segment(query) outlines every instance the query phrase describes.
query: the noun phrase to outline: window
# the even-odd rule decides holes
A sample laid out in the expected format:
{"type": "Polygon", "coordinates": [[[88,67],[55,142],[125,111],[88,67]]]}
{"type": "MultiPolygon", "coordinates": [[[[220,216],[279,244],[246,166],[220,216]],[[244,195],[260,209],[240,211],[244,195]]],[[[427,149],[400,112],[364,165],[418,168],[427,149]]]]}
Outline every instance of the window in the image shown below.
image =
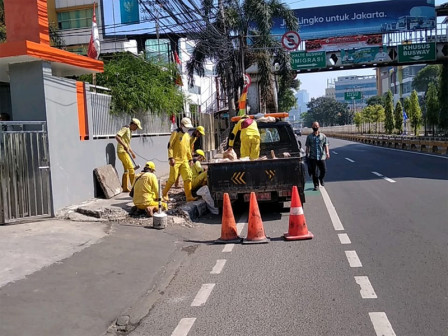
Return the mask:
{"type": "Polygon", "coordinates": [[[172,58],[170,45],[170,41],[167,39],[149,39],[145,41],[145,49],[147,58],[152,60],[157,61],[169,63],[172,58]]]}
{"type": "Polygon", "coordinates": [[[279,142],[280,140],[280,136],[277,128],[261,128],[260,131],[260,139],[261,143],[268,143],[279,142]]]}
{"type": "MultiPolygon", "coordinates": [[[[80,9],[69,11],[63,11],[57,13],[58,22],[58,26],[60,30],[83,28],[91,28],[92,24],[92,16],[93,8],[87,8],[85,9],[80,9]]],[[[98,13],[98,8],[96,8],[97,23],[99,18],[98,13]]]]}

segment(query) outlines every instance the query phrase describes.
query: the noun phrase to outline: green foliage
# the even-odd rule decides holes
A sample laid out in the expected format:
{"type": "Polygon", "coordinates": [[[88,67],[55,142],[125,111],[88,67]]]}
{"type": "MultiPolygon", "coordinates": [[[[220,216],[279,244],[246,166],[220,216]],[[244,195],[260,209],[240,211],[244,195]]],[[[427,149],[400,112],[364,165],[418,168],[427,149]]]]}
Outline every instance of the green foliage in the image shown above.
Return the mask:
{"type": "Polygon", "coordinates": [[[61,36],[59,28],[55,25],[49,25],[49,29],[50,41],[51,46],[57,48],[61,48],[65,47],[65,41],[61,36]]]}
{"type": "Polygon", "coordinates": [[[411,125],[411,126],[414,130],[414,134],[418,137],[418,129],[422,124],[422,114],[416,90],[413,90],[410,97],[410,103],[408,111],[408,115],[411,125]]]}
{"type": "Polygon", "coordinates": [[[440,112],[439,113],[439,127],[445,130],[448,130],[448,62],[444,62],[442,68],[440,76],[439,95],[440,112]]]}
{"type": "Polygon", "coordinates": [[[437,88],[435,84],[431,82],[428,89],[425,99],[426,111],[426,119],[429,125],[431,125],[434,130],[434,126],[438,124],[439,120],[439,109],[438,92],[437,88]]]}
{"type": "Polygon", "coordinates": [[[4,5],[3,0],[0,0],[0,43],[4,42],[6,39],[6,30],[4,14],[4,5]]]}
{"type": "Polygon", "coordinates": [[[354,116],[354,122],[356,126],[358,129],[359,130],[361,126],[361,125],[364,121],[363,113],[361,112],[356,112],[354,116]]]}
{"type": "Polygon", "coordinates": [[[412,85],[413,89],[414,89],[419,92],[426,92],[428,88],[430,83],[436,83],[438,80],[440,72],[440,68],[439,65],[427,65],[417,73],[417,74],[413,79],[412,85]]]}
{"type": "Polygon", "coordinates": [[[393,103],[393,96],[391,91],[389,90],[385,96],[384,102],[385,120],[385,129],[388,134],[392,134],[394,127],[394,117],[393,112],[394,108],[393,103]]]}
{"type": "Polygon", "coordinates": [[[305,125],[311,125],[313,121],[318,121],[320,124],[320,126],[327,126],[342,125],[351,123],[352,119],[352,115],[347,106],[347,104],[338,102],[334,98],[322,97],[317,98],[312,98],[310,102],[307,105],[309,109],[305,116],[302,115],[305,125]]]}
{"type": "Polygon", "coordinates": [[[296,106],[297,100],[294,95],[294,91],[290,88],[288,88],[278,93],[278,107],[279,111],[284,112],[290,111],[292,108],[296,106]]]}
{"type": "Polygon", "coordinates": [[[383,105],[384,101],[383,97],[379,96],[373,96],[369,98],[368,98],[366,102],[368,106],[369,105],[383,105]]]}
{"type": "Polygon", "coordinates": [[[375,105],[369,105],[362,110],[363,115],[365,122],[369,122],[369,133],[370,131],[370,124],[371,122],[375,123],[375,132],[378,132],[378,123],[384,121],[385,117],[385,113],[384,108],[382,105],[378,104],[375,105]]]}
{"type": "Polygon", "coordinates": [[[397,129],[399,135],[400,134],[403,132],[403,110],[402,105],[400,101],[398,101],[395,107],[394,113],[395,129],[397,129]]]}
{"type": "Polygon", "coordinates": [[[196,42],[191,59],[187,64],[187,69],[190,85],[193,85],[194,75],[205,76],[204,65],[208,58],[216,62],[216,71],[221,80],[221,84],[227,94],[229,105],[229,110],[231,117],[235,112],[234,107],[243,86],[243,72],[253,64],[257,64],[259,71],[259,77],[260,93],[265,102],[272,95],[273,71],[272,66],[274,61],[280,65],[280,69],[277,73],[279,80],[279,94],[286,97],[288,93],[282,92],[288,90],[291,85],[289,81],[296,75],[289,67],[289,55],[281,46],[280,42],[271,35],[271,30],[274,18],[284,18],[287,30],[297,31],[298,27],[297,19],[292,11],[284,4],[277,0],[243,0],[241,1],[218,1],[218,15],[210,9],[210,1],[204,1],[202,8],[204,25],[201,31],[187,32],[188,37],[196,42]],[[247,43],[247,36],[251,36],[251,44],[247,43]]]}
{"type": "MultiPolygon", "coordinates": [[[[174,65],[160,64],[156,64],[145,60],[143,56],[138,56],[128,53],[118,53],[109,61],[105,63],[104,73],[97,75],[97,85],[103,86],[111,89],[112,101],[112,113],[134,115],[148,112],[159,115],[170,115],[182,111],[184,98],[175,83],[176,70],[174,65]]],[[[93,78],[82,77],[82,80],[91,82],[93,78]]]]}

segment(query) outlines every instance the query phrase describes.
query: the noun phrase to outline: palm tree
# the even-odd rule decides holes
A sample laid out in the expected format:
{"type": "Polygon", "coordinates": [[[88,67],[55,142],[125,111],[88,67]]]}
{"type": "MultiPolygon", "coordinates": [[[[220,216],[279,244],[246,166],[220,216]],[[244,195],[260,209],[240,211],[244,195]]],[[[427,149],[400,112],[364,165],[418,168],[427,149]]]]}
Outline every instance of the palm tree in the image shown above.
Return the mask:
{"type": "Polygon", "coordinates": [[[290,68],[288,55],[281,47],[281,43],[270,34],[274,18],[284,18],[288,30],[297,31],[298,27],[297,19],[292,11],[284,4],[277,0],[218,0],[217,16],[213,17],[212,10],[212,0],[205,0],[203,4],[203,20],[207,23],[200,31],[189,34],[189,38],[195,40],[196,44],[191,58],[187,65],[190,86],[193,84],[193,76],[196,72],[200,76],[204,75],[205,60],[209,59],[215,62],[217,75],[221,77],[221,85],[226,92],[228,98],[229,112],[231,116],[235,114],[235,103],[238,99],[238,94],[244,85],[243,76],[244,70],[253,64],[257,64],[259,73],[260,96],[265,97],[272,93],[272,79],[273,73],[272,66],[274,62],[279,63],[280,67],[279,74],[280,88],[288,88],[296,74],[290,68]]]}

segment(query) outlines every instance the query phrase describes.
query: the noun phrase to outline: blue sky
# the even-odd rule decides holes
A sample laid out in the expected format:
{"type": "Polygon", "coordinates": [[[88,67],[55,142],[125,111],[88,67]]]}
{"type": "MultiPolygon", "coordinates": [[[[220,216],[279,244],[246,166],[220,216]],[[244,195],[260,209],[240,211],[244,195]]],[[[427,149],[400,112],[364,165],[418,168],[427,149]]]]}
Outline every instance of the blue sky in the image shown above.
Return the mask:
{"type": "MultiPolygon", "coordinates": [[[[334,71],[314,73],[299,75],[298,77],[302,84],[301,89],[307,90],[311,99],[312,97],[316,98],[324,95],[327,84],[327,80],[333,80],[340,76],[357,75],[375,75],[375,68],[369,69],[362,69],[346,71],[334,71]]],[[[316,7],[317,2],[319,7],[337,5],[363,3],[375,1],[382,1],[380,0],[349,0],[345,1],[323,0],[315,1],[317,0],[285,0],[284,2],[292,9],[307,8],[316,7]]],[[[447,1],[436,0],[434,5],[439,5],[447,1]]]]}

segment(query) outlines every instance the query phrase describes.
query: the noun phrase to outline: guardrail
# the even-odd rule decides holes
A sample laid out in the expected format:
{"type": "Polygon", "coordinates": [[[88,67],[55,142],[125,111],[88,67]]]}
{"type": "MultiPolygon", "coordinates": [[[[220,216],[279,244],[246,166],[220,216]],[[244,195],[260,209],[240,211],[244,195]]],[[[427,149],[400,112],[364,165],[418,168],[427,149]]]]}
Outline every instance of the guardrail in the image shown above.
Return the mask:
{"type": "Polygon", "coordinates": [[[367,144],[391,148],[415,151],[445,155],[448,155],[448,142],[446,138],[436,137],[407,137],[403,136],[367,135],[346,134],[326,132],[327,136],[346,140],[359,142],[367,144]]]}

